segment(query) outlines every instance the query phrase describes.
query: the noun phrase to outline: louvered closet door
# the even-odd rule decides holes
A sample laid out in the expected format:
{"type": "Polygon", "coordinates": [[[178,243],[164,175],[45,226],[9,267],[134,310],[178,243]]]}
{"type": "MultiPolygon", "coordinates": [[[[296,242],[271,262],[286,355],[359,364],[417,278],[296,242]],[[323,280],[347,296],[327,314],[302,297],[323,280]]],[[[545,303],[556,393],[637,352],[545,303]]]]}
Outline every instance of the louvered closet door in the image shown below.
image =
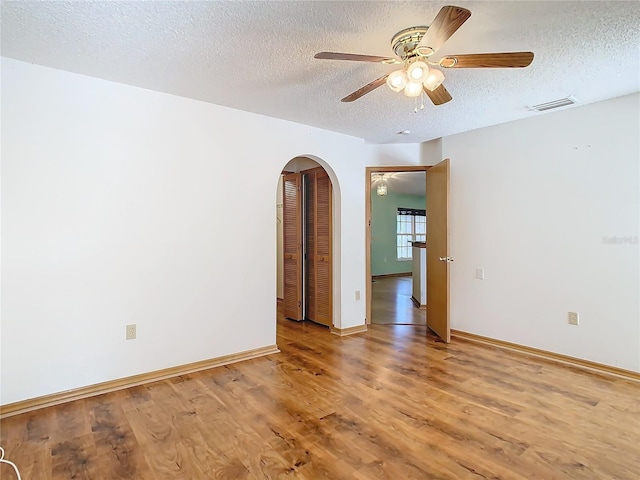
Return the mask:
{"type": "Polygon", "coordinates": [[[307,284],[308,301],[307,318],[321,324],[332,326],[332,267],[331,221],[332,215],[331,206],[332,192],[330,180],[325,170],[321,169],[314,172],[310,179],[309,184],[313,184],[313,188],[308,188],[309,192],[307,196],[307,237],[309,242],[308,255],[308,277],[307,284]],[[312,204],[314,208],[309,208],[312,204]]]}
{"type": "Polygon", "coordinates": [[[302,220],[300,195],[301,176],[297,173],[283,175],[283,251],[284,263],[283,267],[284,287],[284,316],[294,320],[303,320],[302,303],[301,224],[302,220]]]}
{"type": "Polygon", "coordinates": [[[305,300],[306,318],[316,322],[317,301],[316,292],[316,262],[315,258],[316,246],[316,229],[315,216],[316,203],[315,199],[316,185],[316,173],[305,173],[304,177],[304,192],[305,196],[304,211],[305,222],[304,237],[305,265],[305,300]]]}

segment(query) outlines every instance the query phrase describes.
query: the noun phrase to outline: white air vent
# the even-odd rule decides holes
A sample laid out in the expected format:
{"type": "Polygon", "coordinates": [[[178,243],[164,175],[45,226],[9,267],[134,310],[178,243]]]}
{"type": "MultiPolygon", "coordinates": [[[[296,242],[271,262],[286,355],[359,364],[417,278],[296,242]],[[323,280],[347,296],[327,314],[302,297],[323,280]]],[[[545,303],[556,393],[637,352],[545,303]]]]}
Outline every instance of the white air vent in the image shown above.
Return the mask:
{"type": "Polygon", "coordinates": [[[527,107],[529,110],[536,111],[545,111],[566,106],[578,103],[574,96],[570,96],[565,98],[549,102],[527,107]]]}

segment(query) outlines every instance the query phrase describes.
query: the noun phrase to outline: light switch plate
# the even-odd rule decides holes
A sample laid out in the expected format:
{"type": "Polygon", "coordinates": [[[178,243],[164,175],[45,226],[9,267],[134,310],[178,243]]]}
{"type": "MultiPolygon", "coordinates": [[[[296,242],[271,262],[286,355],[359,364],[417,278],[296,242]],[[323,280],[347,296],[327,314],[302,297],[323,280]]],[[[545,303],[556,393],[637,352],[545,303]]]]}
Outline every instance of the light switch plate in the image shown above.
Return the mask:
{"type": "Polygon", "coordinates": [[[579,325],[579,314],[576,312],[569,312],[568,315],[568,323],[572,325],[579,325]]]}

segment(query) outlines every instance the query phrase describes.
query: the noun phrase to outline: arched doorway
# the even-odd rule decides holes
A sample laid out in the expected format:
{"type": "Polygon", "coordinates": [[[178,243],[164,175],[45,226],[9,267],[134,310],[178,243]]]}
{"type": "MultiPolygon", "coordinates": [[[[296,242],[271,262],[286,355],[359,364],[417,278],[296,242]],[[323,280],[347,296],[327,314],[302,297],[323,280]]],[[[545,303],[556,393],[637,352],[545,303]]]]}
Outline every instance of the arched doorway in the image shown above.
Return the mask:
{"type": "Polygon", "coordinates": [[[335,177],[330,168],[325,168],[324,162],[316,157],[300,156],[293,159],[284,167],[278,183],[277,196],[277,299],[279,316],[298,321],[310,321],[332,328],[339,323],[339,314],[334,307],[336,267],[335,246],[337,233],[334,227],[336,198],[334,185],[335,177]]]}

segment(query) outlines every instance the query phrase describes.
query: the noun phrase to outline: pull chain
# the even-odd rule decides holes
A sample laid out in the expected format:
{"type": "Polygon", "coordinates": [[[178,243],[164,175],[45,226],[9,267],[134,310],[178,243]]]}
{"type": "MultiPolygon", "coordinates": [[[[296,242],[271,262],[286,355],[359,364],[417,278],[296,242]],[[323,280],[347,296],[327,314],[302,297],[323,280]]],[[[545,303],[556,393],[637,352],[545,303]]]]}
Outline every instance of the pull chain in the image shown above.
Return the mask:
{"type": "Polygon", "coordinates": [[[419,110],[422,111],[424,111],[425,107],[424,106],[424,92],[421,92],[419,97],[420,101],[420,106],[418,109],[418,97],[415,97],[415,104],[413,112],[417,114],[419,110]]]}

